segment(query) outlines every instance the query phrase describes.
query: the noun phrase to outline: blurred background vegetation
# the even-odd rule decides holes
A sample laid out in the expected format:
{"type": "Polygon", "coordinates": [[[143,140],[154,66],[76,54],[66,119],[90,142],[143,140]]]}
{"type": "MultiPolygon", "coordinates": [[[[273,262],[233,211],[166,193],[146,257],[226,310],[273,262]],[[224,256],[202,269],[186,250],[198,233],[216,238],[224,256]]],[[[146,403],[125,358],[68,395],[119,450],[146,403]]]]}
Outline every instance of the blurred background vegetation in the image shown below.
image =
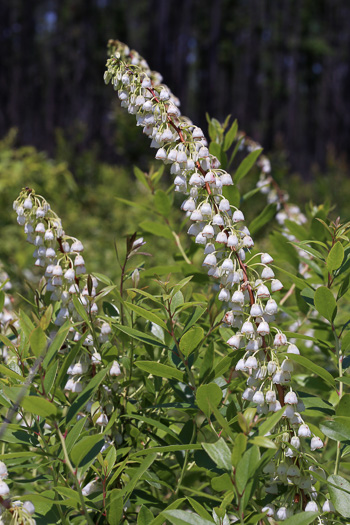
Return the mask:
{"type": "MultiPolygon", "coordinates": [[[[345,0],[296,0],[292,2],[257,0],[132,0],[3,0],[0,4],[0,100],[0,221],[1,231],[0,256],[14,276],[21,269],[32,268],[31,248],[24,245],[22,233],[11,210],[12,202],[23,186],[29,186],[42,193],[62,217],[66,231],[84,241],[89,269],[106,273],[112,278],[119,273],[114,243],[123,251],[124,237],[138,229],[148,240],[147,251],[155,255],[147,264],[168,264],[182,258],[173,236],[153,236],[137,225],[146,218],[152,221],[158,212],[154,208],[154,193],[133,173],[135,164],[147,173],[155,162],[147,140],[134,124],[134,118],[121,111],[114,91],[105,86],[102,79],[106,57],[106,43],[109,38],[119,38],[141,53],[181,100],[183,113],[207,130],[205,111],[222,122],[229,113],[238,118],[240,128],[261,143],[272,164],[274,177],[291,195],[291,201],[300,203],[329,201],[337,204],[332,213],[347,218],[350,195],[348,146],[350,142],[350,29],[350,4],[345,0]],[[134,201],[147,208],[136,209],[117,199],[134,201]]],[[[265,206],[266,200],[257,193],[244,211],[252,217],[265,206]]],[[[178,232],[183,218],[176,205],[172,213],[173,229],[178,232]]],[[[253,188],[258,178],[258,170],[244,180],[244,192],[253,188]]],[[[170,179],[166,169],[158,188],[168,191],[170,179]]],[[[183,248],[190,249],[190,241],[182,235],[183,248]]],[[[176,196],[177,205],[182,197],[176,196]]]]}

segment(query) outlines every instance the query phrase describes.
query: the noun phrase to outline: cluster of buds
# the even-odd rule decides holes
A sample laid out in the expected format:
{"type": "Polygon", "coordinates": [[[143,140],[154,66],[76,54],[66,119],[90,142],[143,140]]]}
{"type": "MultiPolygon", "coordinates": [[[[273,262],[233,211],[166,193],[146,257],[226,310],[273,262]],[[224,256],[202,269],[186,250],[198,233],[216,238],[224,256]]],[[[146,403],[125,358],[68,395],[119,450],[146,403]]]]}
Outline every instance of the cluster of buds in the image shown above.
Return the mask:
{"type": "MultiPolygon", "coordinates": [[[[61,221],[44,198],[38,195],[32,190],[24,189],[14,203],[14,209],[17,214],[17,222],[24,227],[28,242],[34,246],[35,265],[41,269],[45,278],[43,289],[44,293],[49,295],[49,300],[59,304],[54,323],[56,330],[69,319],[72,324],[69,337],[73,344],[79,342],[82,338],[82,345],[85,351],[79,355],[78,360],[72,363],[67,371],[69,377],[64,388],[67,395],[80,393],[89,379],[94,375],[97,367],[102,366],[101,349],[109,345],[112,335],[112,330],[109,323],[98,318],[98,307],[96,302],[98,281],[95,277],[87,274],[84,259],[82,254],[84,247],[80,240],[69,236],[64,232],[61,221]],[[89,318],[92,329],[87,334],[87,326],[74,305],[74,296],[78,300],[89,318]]],[[[100,401],[97,408],[91,413],[92,400],[86,410],[96,426],[103,427],[108,424],[106,409],[112,391],[104,384],[103,388],[108,390],[103,397],[105,402],[100,401]]],[[[112,380],[122,373],[116,360],[110,369],[109,374],[112,380]]],[[[52,339],[57,331],[54,331],[50,335],[52,339]]]]}
{"type": "MultiPolygon", "coordinates": [[[[283,289],[282,283],[276,278],[270,264],[274,259],[267,253],[251,256],[250,251],[255,244],[245,224],[243,212],[232,205],[223,195],[223,187],[232,184],[231,175],[220,168],[220,161],[209,152],[207,142],[201,129],[191,123],[188,118],[181,116],[177,100],[166,85],[162,84],[160,75],[150,71],[146,62],[136,53],[118,41],[110,42],[111,52],[104,78],[107,84],[111,80],[123,107],[136,117],[137,123],[151,140],[151,147],[157,148],[156,158],[170,165],[170,171],[174,176],[175,191],[186,194],[182,207],[191,221],[188,233],[195,238],[195,242],[204,246],[204,256],[203,265],[219,285],[219,299],[226,311],[223,321],[235,331],[227,342],[234,349],[244,349],[244,356],[237,362],[236,369],[246,374],[247,387],[243,394],[243,399],[256,405],[258,414],[275,412],[284,407],[284,415],[274,430],[276,434],[284,436],[283,441],[277,441],[279,448],[267,474],[270,478],[265,491],[277,493],[279,483],[288,486],[280,498],[280,508],[272,512],[278,519],[285,519],[289,513],[317,505],[313,500],[312,477],[304,453],[305,446],[315,450],[323,446],[321,439],[313,435],[300,414],[304,408],[296,393],[291,388],[292,361],[288,357],[288,353],[299,353],[298,349],[275,324],[275,316],[278,310],[278,301],[270,297],[283,289]],[[281,508],[287,509],[283,518],[281,508]]],[[[269,163],[265,160],[262,171],[269,173],[269,163]]]]}
{"type": "Polygon", "coordinates": [[[77,320],[77,314],[74,310],[71,296],[78,295],[81,302],[92,316],[98,312],[97,305],[92,301],[87,301],[86,296],[94,297],[96,293],[97,279],[93,280],[89,291],[87,280],[85,262],[82,253],[84,249],[83,244],[78,240],[68,236],[64,232],[60,218],[52,211],[50,205],[40,196],[36,195],[34,191],[25,188],[14,202],[13,207],[17,214],[17,222],[22,225],[27,236],[27,241],[35,247],[33,255],[35,259],[35,266],[42,268],[46,279],[46,292],[50,292],[50,300],[55,301],[62,301],[62,307],[57,315],[55,323],[59,327],[69,318],[73,316],[73,320],[77,320]]]}
{"type": "Polygon", "coordinates": [[[8,485],[5,481],[8,477],[8,471],[5,463],[0,461],[0,525],[9,525],[12,523],[20,523],[24,525],[35,525],[36,521],[31,517],[35,512],[35,508],[32,502],[28,501],[23,502],[18,500],[14,501],[9,500],[10,490],[8,485]]]}

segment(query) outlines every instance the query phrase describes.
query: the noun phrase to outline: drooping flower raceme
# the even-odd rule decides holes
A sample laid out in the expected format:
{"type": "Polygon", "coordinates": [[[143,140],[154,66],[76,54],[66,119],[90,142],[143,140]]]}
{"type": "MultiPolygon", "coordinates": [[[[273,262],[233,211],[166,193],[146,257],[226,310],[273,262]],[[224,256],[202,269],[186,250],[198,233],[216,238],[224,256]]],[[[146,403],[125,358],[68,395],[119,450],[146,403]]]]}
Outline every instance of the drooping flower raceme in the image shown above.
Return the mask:
{"type": "MultiPolygon", "coordinates": [[[[97,293],[98,282],[95,277],[87,274],[83,254],[84,247],[80,240],[67,235],[63,229],[61,221],[44,198],[38,195],[32,190],[24,189],[14,203],[14,209],[17,214],[17,222],[24,227],[28,242],[33,245],[35,264],[41,271],[44,279],[42,289],[46,301],[53,302],[57,307],[53,320],[56,330],[49,335],[52,340],[58,329],[69,320],[70,324],[69,339],[73,346],[81,341],[82,349],[67,370],[68,379],[64,387],[67,396],[81,393],[86,383],[95,375],[97,368],[102,368],[102,354],[104,349],[112,346],[110,342],[112,331],[110,324],[98,316],[97,293]]],[[[108,424],[110,415],[114,408],[110,401],[112,391],[117,391],[119,387],[114,378],[121,374],[118,361],[114,361],[109,372],[111,385],[103,384],[95,397],[89,400],[86,406],[86,411],[94,425],[101,428],[108,424]]],[[[106,443],[110,439],[106,435],[106,443]]]]}
{"type": "Polygon", "coordinates": [[[218,159],[209,152],[204,133],[187,118],[181,115],[178,102],[157,72],[152,72],[143,58],[137,53],[118,41],[111,41],[111,55],[107,62],[105,81],[113,84],[123,107],[136,117],[136,123],[151,140],[151,147],[156,148],[155,158],[169,164],[171,173],[174,177],[175,191],[186,195],[181,207],[191,222],[188,232],[196,242],[204,247],[203,266],[219,285],[218,297],[225,310],[224,323],[232,329],[232,335],[227,342],[232,348],[244,350],[243,356],[235,367],[247,376],[247,387],[242,396],[243,400],[255,404],[258,414],[266,414],[278,411],[284,406],[284,415],[273,431],[284,438],[275,441],[278,448],[273,460],[263,469],[267,478],[266,493],[278,494],[280,485],[285,485],[287,489],[280,498],[280,506],[275,508],[269,507],[269,514],[281,520],[305,508],[315,492],[310,464],[303,453],[308,441],[312,436],[311,449],[320,448],[324,443],[312,433],[300,414],[305,407],[291,387],[292,362],[288,357],[288,353],[300,353],[296,345],[289,343],[286,336],[275,323],[275,316],[278,311],[278,300],[273,297],[283,288],[283,284],[276,278],[270,264],[274,261],[267,252],[250,256],[254,241],[244,222],[243,211],[230,204],[223,194],[223,186],[232,185],[232,176],[221,168],[218,159]]]}

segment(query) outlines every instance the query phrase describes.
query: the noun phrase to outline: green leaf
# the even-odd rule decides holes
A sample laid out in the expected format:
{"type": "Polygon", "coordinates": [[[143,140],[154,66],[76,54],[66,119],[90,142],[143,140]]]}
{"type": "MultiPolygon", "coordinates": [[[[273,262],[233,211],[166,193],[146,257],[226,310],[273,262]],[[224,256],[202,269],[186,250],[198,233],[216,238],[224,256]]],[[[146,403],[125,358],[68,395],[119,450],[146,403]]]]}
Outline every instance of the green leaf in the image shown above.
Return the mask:
{"type": "Polygon", "coordinates": [[[51,367],[46,371],[45,376],[43,383],[46,395],[49,394],[54,383],[59,365],[60,364],[58,360],[57,361],[53,363],[51,367]]]}
{"type": "Polygon", "coordinates": [[[44,351],[46,349],[47,341],[46,335],[40,326],[38,326],[31,332],[29,340],[30,340],[30,345],[33,352],[36,357],[39,357],[44,351]]]}
{"type": "Polygon", "coordinates": [[[184,328],[184,331],[186,331],[190,329],[204,313],[205,311],[205,309],[197,306],[193,311],[184,328]]]}
{"type": "Polygon", "coordinates": [[[343,377],[339,377],[335,378],[337,381],[342,382],[348,385],[350,385],[350,377],[346,377],[342,376],[343,377]]]}
{"type": "Polygon", "coordinates": [[[317,244],[317,241],[313,241],[307,240],[305,241],[301,241],[297,243],[291,243],[294,245],[298,248],[303,250],[314,257],[318,260],[322,261],[324,264],[325,260],[325,259],[321,252],[307,245],[311,243],[317,244]]]}
{"type": "Polygon", "coordinates": [[[149,189],[149,187],[146,176],[145,175],[137,166],[133,166],[133,168],[134,174],[138,181],[142,183],[145,187],[147,189],[149,189]]]}
{"type": "Polygon", "coordinates": [[[241,163],[237,169],[235,174],[234,177],[234,181],[236,184],[248,173],[255,163],[262,151],[262,148],[261,148],[251,152],[241,163]]]}
{"type": "Polygon", "coordinates": [[[184,303],[184,299],[183,295],[181,291],[177,291],[173,296],[172,295],[170,308],[172,315],[176,310],[176,309],[183,305],[184,303]]]}
{"type": "Polygon", "coordinates": [[[222,391],[219,386],[215,383],[205,385],[201,385],[197,390],[196,397],[197,403],[200,409],[209,418],[212,412],[213,412],[213,408],[218,406],[222,399],[222,391]]]}
{"type": "Polygon", "coordinates": [[[114,466],[116,460],[117,454],[117,452],[114,446],[109,446],[107,454],[105,458],[105,463],[107,466],[107,467],[106,471],[107,475],[111,472],[114,466]]]}
{"type": "Polygon", "coordinates": [[[120,525],[122,519],[123,513],[123,508],[124,506],[123,499],[120,495],[120,489],[113,489],[109,494],[107,502],[108,507],[107,510],[108,525],[120,525]]]}
{"type": "Polygon", "coordinates": [[[250,224],[249,229],[250,232],[253,236],[275,216],[276,212],[276,204],[268,204],[257,217],[254,218],[250,224]]]}
{"type": "Polygon", "coordinates": [[[342,477],[338,475],[332,475],[327,478],[327,480],[329,483],[328,488],[330,495],[331,500],[337,512],[346,518],[350,518],[350,484],[347,480],[342,477]]]}
{"type": "Polygon", "coordinates": [[[46,309],[42,316],[41,317],[39,323],[41,328],[45,331],[48,327],[51,321],[52,317],[53,310],[53,306],[51,303],[46,309]]]}
{"type": "Polygon", "coordinates": [[[350,275],[346,275],[346,276],[342,282],[338,291],[337,297],[337,301],[338,300],[348,291],[350,283],[350,275]]]}
{"type": "MultiPolygon", "coordinates": [[[[83,429],[87,419],[87,417],[83,417],[77,421],[73,427],[69,432],[66,437],[65,442],[67,453],[69,454],[71,451],[83,429]]],[[[61,458],[65,457],[64,456],[62,451],[60,455],[61,458]]]]}
{"type": "Polygon", "coordinates": [[[292,516],[284,521],[283,520],[283,525],[308,525],[314,522],[317,517],[320,514],[316,512],[309,512],[301,511],[301,512],[292,516]]]}
{"type": "Polygon", "coordinates": [[[183,444],[179,445],[173,445],[161,447],[154,447],[147,449],[140,450],[132,455],[135,457],[142,455],[147,455],[151,453],[164,453],[164,454],[172,452],[191,450],[201,450],[202,448],[200,444],[183,444]]]}
{"type": "Polygon", "coordinates": [[[289,277],[290,280],[294,283],[297,288],[301,290],[305,289],[305,287],[310,286],[311,288],[311,285],[305,280],[299,277],[298,277],[279,266],[273,265],[271,265],[272,267],[277,269],[289,277]]]}
{"type": "Polygon", "coordinates": [[[139,224],[140,228],[146,232],[150,233],[159,237],[162,237],[168,239],[173,239],[173,235],[170,228],[167,226],[159,222],[155,221],[148,220],[144,220],[139,224]]]}
{"type": "Polygon", "coordinates": [[[242,458],[238,463],[236,469],[236,473],[235,475],[237,489],[241,495],[245,489],[248,482],[251,477],[255,475],[257,465],[260,458],[259,450],[257,446],[252,446],[244,453],[242,458]]]}
{"type": "Polygon", "coordinates": [[[321,422],[319,427],[322,432],[328,437],[333,440],[338,441],[345,441],[350,440],[350,418],[341,416],[337,416],[332,419],[321,422]]]}
{"type": "Polygon", "coordinates": [[[163,216],[168,218],[171,211],[172,206],[171,201],[168,195],[163,191],[159,189],[155,192],[154,199],[154,204],[157,211],[163,216]]]}
{"type": "Polygon", "coordinates": [[[25,411],[38,415],[42,417],[51,417],[57,415],[57,409],[55,405],[47,400],[45,398],[33,395],[27,395],[22,398],[22,400],[20,404],[25,411]]]}
{"type": "Polygon", "coordinates": [[[186,357],[195,349],[204,337],[204,331],[201,327],[197,326],[190,329],[181,337],[180,342],[180,349],[186,357]]]}
{"type": "Polygon", "coordinates": [[[212,519],[211,516],[199,502],[193,498],[187,497],[187,498],[191,505],[194,511],[198,513],[199,516],[210,521],[212,519]]]}
{"type": "Polygon", "coordinates": [[[133,338],[138,340],[146,344],[159,347],[164,348],[165,344],[150,335],[144,333],[133,328],[122,325],[116,324],[115,327],[119,330],[133,338]]]}
{"type": "Polygon", "coordinates": [[[155,427],[164,432],[170,435],[176,439],[179,442],[179,438],[177,434],[171,429],[157,420],[150,418],[147,417],[143,415],[137,415],[133,413],[131,414],[126,414],[120,417],[124,417],[141,421],[142,422],[155,427]]]}
{"type": "Polygon", "coordinates": [[[332,272],[340,267],[343,261],[344,255],[344,249],[341,243],[339,241],[334,244],[327,257],[326,261],[326,265],[329,272],[332,272]]]}
{"type": "Polygon", "coordinates": [[[211,484],[212,488],[216,491],[221,492],[233,491],[233,487],[231,477],[226,473],[220,476],[215,476],[215,477],[211,479],[211,484]]]}
{"type": "MultiPolygon", "coordinates": [[[[184,498],[178,498],[165,509],[165,510],[169,510],[176,509],[182,505],[187,500],[184,498]]],[[[161,513],[148,525],[164,525],[164,517],[162,513],[161,513]]]]}
{"type": "Polygon", "coordinates": [[[162,512],[162,515],[174,525],[213,525],[214,521],[210,521],[190,511],[174,510],[167,510],[162,512]]]}
{"type": "Polygon", "coordinates": [[[151,511],[144,505],[142,505],[137,518],[137,525],[149,525],[154,518],[154,517],[151,511]]]}
{"type": "Polygon", "coordinates": [[[0,313],[3,309],[5,300],[5,295],[4,291],[0,290],[0,313]]]}
{"type": "Polygon", "coordinates": [[[142,205],[142,204],[127,200],[127,199],[116,197],[116,201],[117,200],[122,203],[127,205],[128,206],[133,207],[138,209],[142,209],[146,211],[151,211],[151,208],[148,206],[142,205]]]}
{"type": "Polygon", "coordinates": [[[73,447],[71,452],[70,457],[72,461],[76,467],[83,466],[89,462],[93,459],[100,453],[101,449],[105,442],[103,434],[94,434],[96,435],[87,436],[83,438],[77,443],[73,447]]]}
{"type": "Polygon", "coordinates": [[[72,299],[74,307],[81,319],[85,321],[88,326],[90,326],[90,320],[87,312],[78,297],[76,297],[73,293],[72,299]]]}
{"type": "Polygon", "coordinates": [[[134,364],[140,369],[150,374],[164,378],[173,379],[184,382],[184,373],[177,369],[167,365],[152,361],[136,361],[134,364]]]}
{"type": "Polygon", "coordinates": [[[2,364],[0,364],[0,373],[4,374],[5,376],[18,381],[23,382],[25,381],[25,378],[22,376],[18,374],[6,366],[2,364]]]}
{"type": "Polygon", "coordinates": [[[345,416],[345,417],[349,416],[350,412],[350,394],[344,394],[340,400],[336,408],[336,416],[345,416]]]}
{"type": "Polygon", "coordinates": [[[66,417],[67,424],[79,411],[93,396],[94,392],[96,391],[100,384],[108,373],[112,363],[109,366],[101,370],[90,380],[88,384],[79,396],[77,397],[69,408],[66,417]]]}
{"type": "Polygon", "coordinates": [[[235,120],[226,134],[225,133],[223,148],[225,152],[230,148],[237,134],[238,129],[238,125],[237,120],[235,120]]]}
{"type": "Polygon", "coordinates": [[[334,388],[336,384],[333,377],[328,371],[321,367],[317,365],[312,361],[303,356],[295,354],[288,354],[288,359],[289,359],[297,363],[306,368],[320,377],[330,385],[334,388]]]}
{"type": "Polygon", "coordinates": [[[213,443],[202,443],[202,446],[207,453],[210,457],[216,464],[218,468],[226,470],[230,473],[232,471],[231,458],[231,451],[226,443],[222,437],[217,442],[213,443]]]}
{"type": "Polygon", "coordinates": [[[314,298],[315,290],[314,290],[311,288],[305,287],[305,288],[301,290],[300,294],[303,299],[305,300],[305,302],[314,307],[314,298]]]}
{"type": "Polygon", "coordinates": [[[316,310],[324,317],[330,322],[334,322],[333,321],[335,317],[337,308],[336,301],[334,297],[332,292],[325,286],[321,286],[316,290],[314,298],[315,306],[316,310]]]}
{"type": "Polygon", "coordinates": [[[138,305],[129,302],[125,302],[125,305],[140,316],[160,326],[165,329],[167,329],[166,323],[156,314],[138,305]]]}
{"type": "Polygon", "coordinates": [[[268,437],[260,436],[256,436],[252,438],[249,441],[251,444],[256,445],[263,448],[276,449],[277,449],[277,447],[274,442],[267,438],[268,437]]]}
{"type": "Polygon", "coordinates": [[[67,337],[69,333],[70,326],[70,322],[68,319],[59,329],[50,345],[43,361],[43,368],[46,369],[54,357],[61,348],[67,337]]]}
{"type": "Polygon", "coordinates": [[[259,436],[263,436],[272,430],[276,425],[282,417],[284,413],[286,407],[284,407],[277,411],[277,412],[273,413],[267,417],[265,421],[259,425],[258,430],[259,436]]]}
{"type": "Polygon", "coordinates": [[[236,437],[234,443],[234,445],[231,456],[231,461],[232,465],[236,467],[237,465],[241,459],[246,449],[247,445],[247,437],[243,433],[239,433],[236,437]]]}

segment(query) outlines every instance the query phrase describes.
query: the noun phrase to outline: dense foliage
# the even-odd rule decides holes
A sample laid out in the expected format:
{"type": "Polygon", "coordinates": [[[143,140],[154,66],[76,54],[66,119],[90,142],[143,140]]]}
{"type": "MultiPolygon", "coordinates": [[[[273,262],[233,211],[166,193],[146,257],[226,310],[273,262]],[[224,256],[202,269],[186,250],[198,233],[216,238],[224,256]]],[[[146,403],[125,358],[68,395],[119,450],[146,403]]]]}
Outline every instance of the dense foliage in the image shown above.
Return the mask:
{"type": "Polygon", "coordinates": [[[163,169],[159,164],[146,173],[135,167],[136,184],[128,185],[117,167],[99,166],[94,194],[89,185],[77,187],[65,163],[53,163],[31,148],[13,150],[9,137],[1,144],[1,170],[14,173],[1,194],[5,241],[0,253],[7,270],[0,273],[1,409],[0,499],[2,523],[174,524],[226,525],[230,523],[345,524],[350,517],[349,447],[350,425],[347,394],[350,340],[348,328],[349,296],[349,223],[330,219],[330,204],[308,205],[304,211],[292,204],[271,173],[271,165],[259,145],[238,131],[237,121],[208,119],[209,145],[202,130],[181,114],[178,101],[142,57],[118,41],[111,41],[105,81],[112,84],[121,102],[150,139],[156,158],[169,166],[174,183],[168,188],[162,179],[163,169]],[[14,201],[12,216],[9,210],[16,184],[25,186],[14,201]],[[253,169],[260,172],[257,185],[248,183],[253,169]],[[17,250],[24,240],[20,225],[28,242],[28,251],[17,250]],[[70,199],[79,192],[81,205],[74,207],[70,199]],[[187,216],[182,220],[175,206],[179,203],[187,216]],[[108,224],[117,224],[118,230],[108,232],[108,224]],[[115,236],[128,233],[125,243],[115,236]],[[16,288],[26,295],[19,301],[16,288]],[[195,242],[185,239],[186,229],[195,242]],[[113,194],[117,178],[118,195],[113,194]]]}

